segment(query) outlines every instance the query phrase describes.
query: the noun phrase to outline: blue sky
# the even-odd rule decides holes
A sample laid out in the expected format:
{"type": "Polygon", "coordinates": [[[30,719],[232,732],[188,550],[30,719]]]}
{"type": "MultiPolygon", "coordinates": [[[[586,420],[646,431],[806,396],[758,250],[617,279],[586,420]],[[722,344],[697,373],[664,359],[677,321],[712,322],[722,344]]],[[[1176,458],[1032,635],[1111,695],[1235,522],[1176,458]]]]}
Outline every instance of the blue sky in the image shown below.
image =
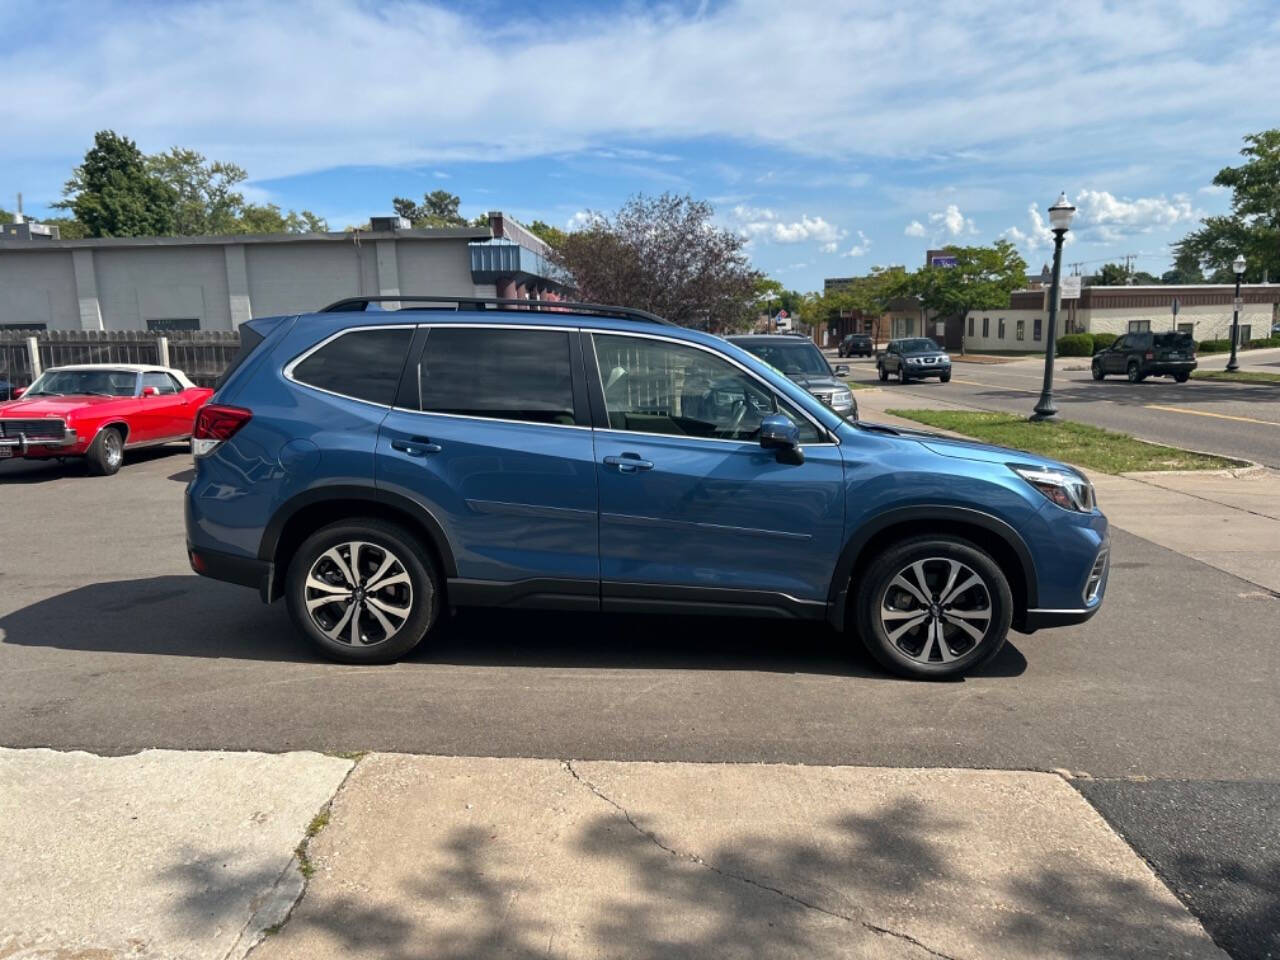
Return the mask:
{"type": "Polygon", "coordinates": [[[1237,160],[1242,135],[1279,123],[1273,91],[1280,88],[1280,17],[1274,1],[1077,2],[1069,5],[736,0],[712,3],[443,3],[418,0],[293,0],[218,2],[7,0],[0,4],[3,145],[0,149],[0,207],[22,190],[29,214],[46,212],[97,129],[114,128],[153,152],[179,143],[248,168],[251,198],[319,212],[337,229],[389,210],[391,197],[444,188],[461,196],[467,216],[493,208],[566,227],[591,210],[614,210],[630,193],[672,190],[713,201],[720,223],[743,234],[757,267],[800,290],[883,263],[918,264],[929,245],[1013,239],[1035,270],[1048,254],[1044,210],[1064,189],[1080,209],[1066,259],[1088,263],[1138,254],[1137,265],[1157,274],[1169,266],[1168,245],[1230,199],[1209,185],[1216,170],[1237,160]]]}

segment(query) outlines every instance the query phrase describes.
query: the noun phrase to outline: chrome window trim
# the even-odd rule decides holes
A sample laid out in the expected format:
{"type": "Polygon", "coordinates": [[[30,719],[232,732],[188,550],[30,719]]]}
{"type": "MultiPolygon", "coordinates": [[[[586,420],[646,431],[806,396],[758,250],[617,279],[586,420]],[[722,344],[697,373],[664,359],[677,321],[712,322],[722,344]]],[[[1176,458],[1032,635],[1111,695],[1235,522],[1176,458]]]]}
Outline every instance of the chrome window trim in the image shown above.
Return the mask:
{"type": "Polygon", "coordinates": [[[438,417],[495,423],[503,423],[523,426],[555,428],[559,429],[588,430],[594,429],[589,425],[544,423],[542,422],[494,417],[458,414],[409,408],[393,405],[389,408],[394,412],[425,416],[438,417]]]}
{"type": "MultiPolygon", "coordinates": [[[[735,359],[706,345],[679,338],[654,334],[581,327],[581,332],[592,335],[592,350],[598,379],[601,375],[594,339],[594,335],[633,337],[664,341],[701,350],[736,367],[766,389],[771,394],[776,396],[780,393],[773,385],[735,359]]],[[[830,441],[819,441],[801,445],[802,447],[823,446],[839,446],[839,438],[829,429],[819,422],[802,407],[788,398],[783,398],[794,407],[824,436],[831,437],[830,441]]],[[[678,435],[649,433],[641,431],[619,430],[611,428],[598,428],[614,432],[671,438],[708,441],[726,443],[753,443],[753,441],[721,438],[684,437],[678,435]]]]}

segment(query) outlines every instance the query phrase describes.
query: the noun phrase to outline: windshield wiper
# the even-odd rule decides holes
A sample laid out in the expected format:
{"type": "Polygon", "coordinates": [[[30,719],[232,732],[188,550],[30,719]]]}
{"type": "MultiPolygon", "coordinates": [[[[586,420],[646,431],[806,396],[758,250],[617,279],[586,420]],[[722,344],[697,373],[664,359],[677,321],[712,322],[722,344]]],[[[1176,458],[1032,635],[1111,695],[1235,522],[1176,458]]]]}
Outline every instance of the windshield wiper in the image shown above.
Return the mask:
{"type": "Polygon", "coordinates": [[[23,396],[63,396],[64,394],[57,392],[45,390],[39,390],[37,391],[27,391],[23,396]]]}

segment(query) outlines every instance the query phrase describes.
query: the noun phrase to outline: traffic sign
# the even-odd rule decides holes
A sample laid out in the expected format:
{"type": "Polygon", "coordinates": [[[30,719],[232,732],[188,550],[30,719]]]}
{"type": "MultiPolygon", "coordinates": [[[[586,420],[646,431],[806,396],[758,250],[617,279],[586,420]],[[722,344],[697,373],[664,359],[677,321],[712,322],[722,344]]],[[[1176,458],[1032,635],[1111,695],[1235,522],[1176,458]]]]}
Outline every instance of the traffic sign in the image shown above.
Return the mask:
{"type": "Polygon", "coordinates": [[[1243,298],[1239,297],[1235,297],[1233,300],[1233,310],[1239,311],[1243,309],[1244,303],[1243,298]]]}

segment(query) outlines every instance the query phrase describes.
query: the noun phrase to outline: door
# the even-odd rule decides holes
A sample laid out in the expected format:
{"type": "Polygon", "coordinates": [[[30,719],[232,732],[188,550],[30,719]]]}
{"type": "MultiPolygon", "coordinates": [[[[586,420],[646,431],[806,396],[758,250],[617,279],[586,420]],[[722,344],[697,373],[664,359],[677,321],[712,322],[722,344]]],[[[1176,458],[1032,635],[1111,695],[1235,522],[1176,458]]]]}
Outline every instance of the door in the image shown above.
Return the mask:
{"type": "Polygon", "coordinates": [[[144,409],[153,414],[158,421],[157,428],[160,432],[156,434],[156,438],[170,438],[183,436],[190,432],[190,423],[186,413],[188,401],[180,384],[168,372],[156,371],[149,371],[142,374],[142,388],[153,387],[158,391],[156,396],[144,398],[144,409]]]}
{"type": "Polygon", "coordinates": [[[177,391],[166,373],[156,371],[146,371],[141,374],[139,380],[137,413],[131,419],[130,435],[128,441],[130,445],[157,441],[174,435],[177,431],[172,429],[174,420],[174,407],[177,391]],[[155,395],[147,395],[149,389],[155,391],[155,395]]]}
{"type": "Polygon", "coordinates": [[[597,489],[584,374],[576,331],[548,328],[438,324],[419,328],[420,354],[410,357],[397,405],[382,423],[377,446],[376,481],[379,488],[416,500],[439,521],[454,553],[459,581],[450,587],[459,602],[508,603],[563,606],[565,597],[598,607],[597,489]]]}
{"type": "Polygon", "coordinates": [[[714,351],[659,337],[599,333],[592,335],[587,355],[596,406],[595,452],[599,482],[602,597],[606,608],[630,609],[679,601],[702,605],[745,604],[822,616],[831,574],[840,548],[844,516],[843,469],[840,451],[827,434],[761,380],[714,351]],[[804,463],[788,465],[758,443],[760,420],[773,412],[785,412],[801,429],[804,463]]]}
{"type": "Polygon", "coordinates": [[[1109,350],[1103,353],[1104,372],[1113,374],[1125,372],[1127,353],[1130,335],[1124,335],[1114,342],[1109,350]]]}

